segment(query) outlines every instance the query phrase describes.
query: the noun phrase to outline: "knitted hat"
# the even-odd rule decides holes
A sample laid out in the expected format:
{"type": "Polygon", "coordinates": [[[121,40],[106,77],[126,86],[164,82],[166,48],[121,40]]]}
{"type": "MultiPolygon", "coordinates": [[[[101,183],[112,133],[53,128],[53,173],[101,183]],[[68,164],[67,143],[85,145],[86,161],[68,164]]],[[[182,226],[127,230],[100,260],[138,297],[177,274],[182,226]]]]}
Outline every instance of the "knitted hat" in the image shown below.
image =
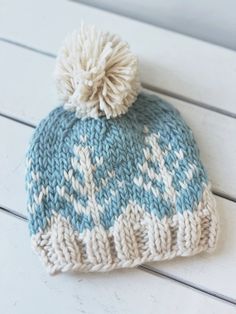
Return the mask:
{"type": "Polygon", "coordinates": [[[27,165],[26,186],[28,197],[28,211],[30,232],[33,247],[50,273],[69,270],[90,271],[106,271],[123,267],[133,267],[141,263],[168,259],[178,256],[186,256],[213,249],[216,243],[218,226],[214,201],[205,170],[199,158],[199,152],[191,131],[185,123],[176,109],[156,96],[140,92],[137,58],[131,54],[128,45],[117,37],[108,33],[100,32],[91,27],[82,27],[80,32],[72,34],[66,41],[57,58],[56,73],[56,81],[63,104],[55,109],[38,126],[31,141],[27,156],[27,165]]]}

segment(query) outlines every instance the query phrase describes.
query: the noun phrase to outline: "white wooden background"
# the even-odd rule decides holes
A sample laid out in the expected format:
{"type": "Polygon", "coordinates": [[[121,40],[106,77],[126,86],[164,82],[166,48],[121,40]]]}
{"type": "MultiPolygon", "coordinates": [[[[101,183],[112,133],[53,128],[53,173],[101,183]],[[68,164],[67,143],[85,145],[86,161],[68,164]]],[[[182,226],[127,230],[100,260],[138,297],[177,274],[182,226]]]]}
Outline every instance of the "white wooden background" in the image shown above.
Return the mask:
{"type": "Polygon", "coordinates": [[[236,162],[236,87],[236,52],[212,45],[155,27],[73,2],[63,0],[39,1],[26,0],[16,1],[0,0],[0,202],[0,311],[5,314],[50,313],[181,313],[236,313],[236,162]],[[200,147],[203,160],[208,170],[217,202],[221,225],[221,232],[218,247],[214,255],[203,254],[190,258],[178,258],[170,262],[156,263],[139,269],[116,271],[105,274],[66,274],[50,277],[41,266],[37,258],[31,251],[26,219],[26,200],[24,188],[24,158],[27,145],[36,124],[58,103],[52,78],[56,52],[66,34],[79,26],[82,19],[87,23],[92,23],[105,30],[117,33],[130,43],[132,50],[139,56],[141,65],[141,76],[144,88],[166,99],[177,107],[193,130],[200,147]]]}
{"type": "Polygon", "coordinates": [[[160,27],[167,29],[209,42],[217,44],[224,47],[236,50],[236,43],[235,39],[236,27],[235,13],[236,9],[236,4],[235,0],[197,0],[199,1],[183,0],[126,0],[113,1],[107,0],[75,0],[75,1],[129,17],[141,21],[160,27]]]}

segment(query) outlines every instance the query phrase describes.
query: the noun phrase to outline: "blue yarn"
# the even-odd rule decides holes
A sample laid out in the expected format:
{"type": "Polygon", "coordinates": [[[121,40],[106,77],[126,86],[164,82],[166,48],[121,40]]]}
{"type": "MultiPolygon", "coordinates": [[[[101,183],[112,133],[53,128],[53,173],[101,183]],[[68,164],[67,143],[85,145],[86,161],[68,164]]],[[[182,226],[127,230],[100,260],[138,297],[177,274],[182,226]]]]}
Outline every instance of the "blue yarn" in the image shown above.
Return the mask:
{"type": "MultiPolygon", "coordinates": [[[[194,211],[202,196],[203,191],[208,181],[206,172],[199,158],[199,151],[196,145],[192,132],[183,120],[177,110],[157,96],[141,93],[133,105],[126,114],[114,119],[107,120],[104,116],[98,119],[89,118],[84,120],[77,119],[73,112],[66,111],[61,106],[52,111],[38,126],[31,141],[27,156],[31,166],[28,166],[26,178],[29,206],[34,208],[29,214],[29,225],[31,234],[35,234],[39,231],[45,229],[51,216],[55,213],[59,213],[68,219],[75,230],[82,232],[87,229],[93,229],[96,225],[91,215],[76,212],[72,203],[67,200],[58,193],[58,189],[64,188],[68,195],[72,195],[77,202],[84,207],[88,206],[88,196],[75,190],[70,180],[66,180],[64,174],[69,172],[72,168],[71,159],[75,157],[74,146],[89,147],[91,163],[97,168],[93,172],[93,182],[98,189],[95,193],[96,203],[103,209],[99,212],[100,222],[106,230],[113,226],[115,221],[130,202],[135,202],[149,212],[155,214],[158,218],[169,217],[177,212],[194,211]],[[164,197],[166,190],[165,178],[161,175],[161,169],[158,161],[146,160],[144,153],[145,148],[152,151],[152,147],[146,141],[146,137],[152,134],[158,134],[157,143],[164,155],[164,164],[167,171],[172,177],[171,185],[176,193],[176,199],[173,205],[173,200],[164,197]],[[160,193],[156,197],[152,191],[134,183],[135,178],[142,178],[144,184],[148,184],[151,180],[148,174],[142,171],[139,165],[146,163],[160,176],[160,180],[152,180],[152,187],[160,193]],[[42,187],[49,188],[41,203],[37,204],[34,197],[40,194],[42,187]],[[194,170],[190,179],[187,174],[194,165],[194,170]],[[184,159],[176,158],[181,150],[184,159]],[[37,180],[33,179],[35,173],[39,173],[37,180]],[[106,184],[102,186],[102,179],[106,180],[106,184]],[[144,134],[144,124],[148,131],[144,134]],[[97,162],[102,156],[103,162],[97,162]],[[119,180],[123,185],[117,186],[119,180]],[[182,187],[184,182],[187,187],[182,187]],[[86,135],[86,141],[82,138],[86,135]],[[112,172],[115,176],[109,176],[112,172]]],[[[73,176],[83,187],[85,183],[85,177],[83,171],[73,169],[73,176]]]]}

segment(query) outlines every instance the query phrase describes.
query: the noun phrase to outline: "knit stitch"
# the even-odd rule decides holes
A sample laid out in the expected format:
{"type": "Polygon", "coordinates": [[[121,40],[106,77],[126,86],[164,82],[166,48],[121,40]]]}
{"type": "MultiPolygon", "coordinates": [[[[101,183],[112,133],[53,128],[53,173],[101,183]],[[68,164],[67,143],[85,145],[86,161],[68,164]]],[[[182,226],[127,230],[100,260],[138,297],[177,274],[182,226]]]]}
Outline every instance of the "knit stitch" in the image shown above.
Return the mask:
{"type": "Polygon", "coordinates": [[[217,237],[218,223],[214,202],[206,172],[199,158],[199,152],[192,133],[175,108],[154,95],[141,93],[126,114],[112,119],[100,118],[78,119],[73,112],[67,111],[61,106],[52,111],[38,126],[31,142],[27,155],[27,166],[26,185],[28,196],[29,227],[33,246],[50,272],[73,270],[88,271],[105,271],[123,267],[132,267],[141,263],[168,259],[178,256],[185,256],[211,250],[215,247],[217,237]]]}

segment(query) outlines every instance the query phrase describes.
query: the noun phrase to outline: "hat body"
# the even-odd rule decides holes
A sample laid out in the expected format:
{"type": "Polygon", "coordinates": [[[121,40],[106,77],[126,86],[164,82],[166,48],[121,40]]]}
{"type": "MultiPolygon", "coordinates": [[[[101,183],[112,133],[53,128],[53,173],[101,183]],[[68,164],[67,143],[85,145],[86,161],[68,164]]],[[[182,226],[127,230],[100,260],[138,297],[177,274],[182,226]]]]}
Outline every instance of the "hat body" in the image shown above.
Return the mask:
{"type": "Polygon", "coordinates": [[[206,172],[199,158],[199,153],[192,132],[175,109],[157,96],[141,93],[126,114],[112,119],[103,117],[82,119],[76,117],[74,113],[59,107],[50,113],[48,117],[41,122],[33,135],[27,155],[27,164],[26,187],[28,194],[28,208],[30,233],[33,247],[40,256],[49,272],[73,270],[86,271],[105,271],[123,267],[132,267],[141,263],[168,259],[178,256],[186,256],[213,249],[217,238],[218,223],[215,211],[215,203],[210,189],[206,172]]]}

